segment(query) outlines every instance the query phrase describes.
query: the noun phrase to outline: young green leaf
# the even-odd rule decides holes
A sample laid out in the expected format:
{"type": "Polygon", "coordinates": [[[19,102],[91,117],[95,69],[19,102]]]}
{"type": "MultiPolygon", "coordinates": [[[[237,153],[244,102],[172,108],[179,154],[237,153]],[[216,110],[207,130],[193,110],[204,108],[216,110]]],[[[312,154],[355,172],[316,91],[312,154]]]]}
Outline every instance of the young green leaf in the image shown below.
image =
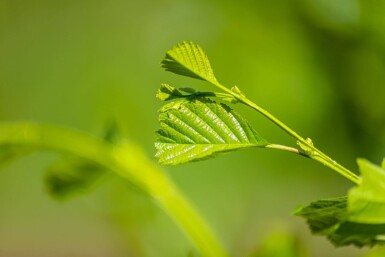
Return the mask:
{"type": "Polygon", "coordinates": [[[211,83],[215,85],[217,81],[215,77],[209,61],[206,54],[200,46],[192,42],[182,42],[177,45],[171,50],[167,51],[164,59],[162,60],[161,65],[165,70],[181,75],[186,76],[197,79],[203,80],[211,83]]]}
{"type": "Polygon", "coordinates": [[[358,159],[358,163],[362,178],[362,183],[349,192],[349,202],[348,206],[349,216],[349,221],[361,223],[374,224],[385,224],[385,170],[378,166],[369,162],[369,161],[362,159],[358,159]]]}
{"type": "Polygon", "coordinates": [[[254,147],[263,147],[268,144],[251,126],[246,120],[226,105],[217,103],[209,99],[200,97],[189,100],[191,101],[183,100],[176,101],[168,104],[161,109],[159,118],[160,122],[160,129],[157,131],[158,137],[155,145],[158,151],[156,155],[159,159],[160,163],[173,165],[196,161],[214,157],[219,154],[232,151],[243,148],[254,147]]]}

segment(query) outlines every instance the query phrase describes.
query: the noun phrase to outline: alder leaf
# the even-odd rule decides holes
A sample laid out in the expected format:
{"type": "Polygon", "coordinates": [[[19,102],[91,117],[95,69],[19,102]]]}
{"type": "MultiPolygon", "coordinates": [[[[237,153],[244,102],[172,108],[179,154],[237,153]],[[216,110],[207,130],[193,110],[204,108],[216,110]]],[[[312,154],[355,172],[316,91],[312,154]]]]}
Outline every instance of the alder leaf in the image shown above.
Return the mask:
{"type": "Polygon", "coordinates": [[[173,165],[196,161],[214,157],[219,154],[232,151],[243,148],[254,147],[263,147],[268,144],[251,126],[247,121],[225,104],[219,104],[207,98],[200,97],[188,100],[181,100],[170,103],[164,106],[160,111],[159,122],[160,120],[160,129],[157,131],[158,137],[155,145],[158,151],[156,155],[159,159],[160,163],[173,165]]]}
{"type": "Polygon", "coordinates": [[[192,42],[182,42],[177,45],[171,50],[167,51],[165,57],[161,63],[162,68],[173,73],[189,77],[206,81],[211,83],[215,85],[217,81],[215,77],[209,61],[206,54],[200,46],[192,42]]]}

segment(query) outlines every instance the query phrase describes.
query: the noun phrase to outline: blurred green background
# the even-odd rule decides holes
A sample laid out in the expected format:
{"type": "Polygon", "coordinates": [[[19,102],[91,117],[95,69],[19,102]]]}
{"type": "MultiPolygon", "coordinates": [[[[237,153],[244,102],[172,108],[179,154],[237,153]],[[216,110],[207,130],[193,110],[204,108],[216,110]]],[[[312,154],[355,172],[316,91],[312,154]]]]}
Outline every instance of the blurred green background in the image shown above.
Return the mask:
{"type": "MultiPolygon", "coordinates": [[[[61,1],[39,0],[0,0],[0,121],[27,121],[52,123],[81,130],[94,135],[100,134],[107,121],[115,120],[123,125],[131,140],[141,144],[152,159],[155,151],[153,145],[157,125],[157,110],[163,104],[155,99],[155,93],[161,82],[167,82],[178,87],[195,86],[201,90],[208,90],[205,84],[161,71],[159,64],[166,50],[182,40],[191,40],[201,45],[208,54],[217,77],[225,86],[237,85],[253,100],[276,115],[303,136],[310,136],[318,147],[349,168],[356,170],[355,158],[361,156],[379,164],[385,153],[385,2],[376,0],[304,0],[240,1],[112,0],[67,0],[61,1]]],[[[44,168],[58,156],[50,152],[31,155],[7,166],[0,173],[0,257],[94,257],[111,256],[180,257],[192,250],[191,244],[165,214],[155,206],[150,199],[124,181],[111,174],[92,193],[63,202],[54,202],[46,192],[42,181],[44,168]]],[[[283,229],[297,236],[312,257],[362,256],[367,251],[349,247],[335,249],[325,238],[311,236],[303,219],[289,215],[299,203],[305,204],[316,199],[343,195],[352,184],[321,165],[299,157],[270,150],[250,149],[207,161],[167,169],[170,175],[209,221],[233,256],[244,257],[254,252],[272,230],[283,229]]],[[[235,106],[271,142],[293,144],[289,138],[260,116],[241,106],[235,106]]]]}

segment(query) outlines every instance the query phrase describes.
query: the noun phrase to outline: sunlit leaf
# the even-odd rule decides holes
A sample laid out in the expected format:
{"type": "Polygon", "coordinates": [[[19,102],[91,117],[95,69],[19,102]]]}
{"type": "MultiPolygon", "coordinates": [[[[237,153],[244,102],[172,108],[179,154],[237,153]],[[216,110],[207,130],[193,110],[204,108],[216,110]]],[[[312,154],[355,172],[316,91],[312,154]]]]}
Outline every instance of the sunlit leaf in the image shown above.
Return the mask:
{"type": "Polygon", "coordinates": [[[243,148],[254,147],[264,147],[267,143],[251,126],[247,121],[229,107],[223,104],[217,103],[206,98],[196,98],[189,101],[182,100],[170,103],[163,107],[160,112],[160,129],[157,131],[158,137],[155,145],[158,151],[156,155],[162,164],[178,164],[201,160],[213,157],[219,154],[232,151],[243,148]]]}
{"type": "Polygon", "coordinates": [[[173,49],[166,52],[166,55],[161,64],[164,69],[171,72],[181,75],[203,80],[214,84],[218,83],[215,77],[209,61],[206,54],[200,46],[192,42],[182,42],[175,46],[173,49]]]}
{"type": "Polygon", "coordinates": [[[369,161],[359,158],[358,163],[362,178],[362,183],[349,192],[349,202],[348,206],[349,216],[349,221],[360,223],[375,224],[385,224],[385,170],[378,166],[369,162],[369,161]]]}
{"type": "Polygon", "coordinates": [[[172,100],[180,98],[185,98],[193,96],[197,93],[193,88],[180,88],[178,89],[168,84],[162,82],[161,86],[157,92],[156,96],[159,100],[166,101],[172,100]]]}

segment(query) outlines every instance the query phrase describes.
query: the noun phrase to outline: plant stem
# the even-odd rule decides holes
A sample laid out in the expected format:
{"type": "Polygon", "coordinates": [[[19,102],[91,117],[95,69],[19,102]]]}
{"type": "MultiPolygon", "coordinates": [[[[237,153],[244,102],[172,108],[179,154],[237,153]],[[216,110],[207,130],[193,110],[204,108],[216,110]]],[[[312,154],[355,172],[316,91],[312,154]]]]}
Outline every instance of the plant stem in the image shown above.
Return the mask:
{"type": "Polygon", "coordinates": [[[103,141],[90,137],[78,132],[63,128],[29,123],[0,123],[0,146],[5,146],[14,145],[22,147],[32,147],[38,150],[51,150],[64,153],[69,153],[85,159],[90,160],[114,172],[120,176],[128,180],[142,189],[152,197],[155,201],[181,228],[194,244],[203,257],[228,257],[228,255],[224,250],[212,231],[204,220],[183,195],[167,174],[147,158],[140,148],[134,145],[125,143],[115,146],[107,145],[103,141]]]}
{"type": "MultiPolygon", "coordinates": [[[[303,145],[311,151],[305,151],[305,152],[297,150],[301,155],[305,155],[312,159],[321,163],[337,172],[341,175],[348,179],[356,184],[361,184],[361,178],[354,173],[349,170],[332,159],[317,148],[310,142],[302,137],[289,127],[273,115],[241,94],[236,93],[220,84],[213,84],[228,93],[234,96],[237,100],[246,105],[250,107],[260,113],[275,124],[285,132],[295,139],[299,145],[303,145]]],[[[268,148],[273,148],[292,152],[297,153],[293,148],[279,147],[273,144],[268,148]]]]}

